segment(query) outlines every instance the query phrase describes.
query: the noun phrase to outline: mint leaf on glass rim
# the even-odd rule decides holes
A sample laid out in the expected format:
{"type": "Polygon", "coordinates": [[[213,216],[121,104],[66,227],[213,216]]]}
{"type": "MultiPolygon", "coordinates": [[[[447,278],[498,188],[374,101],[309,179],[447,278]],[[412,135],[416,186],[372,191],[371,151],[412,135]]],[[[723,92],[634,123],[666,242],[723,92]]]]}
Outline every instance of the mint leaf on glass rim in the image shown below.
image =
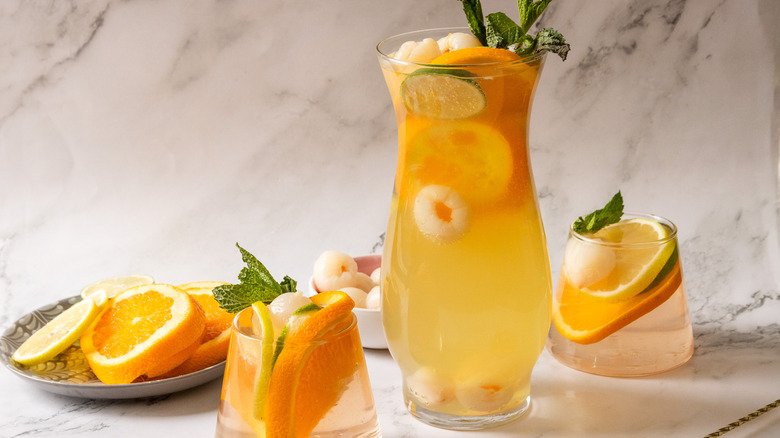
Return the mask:
{"type": "Polygon", "coordinates": [[[619,190],[604,207],[576,220],[573,226],[573,231],[579,234],[585,234],[594,233],[607,226],[618,222],[622,218],[624,206],[622,196],[619,190]]]}
{"type": "Polygon", "coordinates": [[[521,56],[529,56],[536,53],[549,51],[558,54],[564,61],[571,47],[560,33],[551,28],[544,28],[534,36],[527,33],[531,27],[542,14],[552,0],[517,0],[520,19],[519,25],[505,14],[501,12],[492,13],[484,17],[480,0],[460,0],[472,34],[478,39],[484,47],[507,49],[514,45],[514,52],[521,56]]]}
{"type": "Polygon", "coordinates": [[[570,50],[570,45],[565,40],[563,36],[553,28],[544,28],[537,33],[535,45],[535,51],[547,51],[558,54],[561,58],[564,62],[570,50]]]}
{"type": "Polygon", "coordinates": [[[276,281],[262,263],[253,255],[244,249],[240,245],[236,244],[242,255],[242,260],[246,263],[246,267],[242,268],[238,276],[239,284],[223,285],[215,287],[212,292],[220,307],[230,313],[236,313],[250,306],[255,302],[260,301],[267,304],[283,293],[296,291],[297,282],[288,276],[285,276],[281,284],[276,281]]]}
{"type": "Polygon", "coordinates": [[[523,34],[527,33],[531,27],[541,15],[552,0],[540,0],[536,1],[530,0],[518,0],[518,8],[520,19],[520,25],[523,34]]]}
{"type": "Polygon", "coordinates": [[[507,48],[518,41],[522,37],[524,33],[518,25],[505,14],[501,12],[497,12],[488,15],[486,23],[487,45],[492,48],[507,48]]]}

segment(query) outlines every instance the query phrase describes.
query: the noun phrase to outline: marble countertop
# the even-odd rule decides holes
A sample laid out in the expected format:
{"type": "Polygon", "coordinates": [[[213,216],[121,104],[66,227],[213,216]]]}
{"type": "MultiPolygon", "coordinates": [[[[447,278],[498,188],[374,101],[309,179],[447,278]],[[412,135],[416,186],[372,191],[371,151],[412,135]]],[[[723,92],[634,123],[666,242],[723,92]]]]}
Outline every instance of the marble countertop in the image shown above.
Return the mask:
{"type": "MultiPolygon", "coordinates": [[[[286,273],[304,282],[320,252],[331,248],[356,255],[380,252],[387,217],[396,156],[395,121],[373,48],[380,39],[403,31],[466,24],[455,0],[314,2],[308,1],[32,1],[10,0],[0,3],[0,329],[39,306],[77,293],[81,287],[101,278],[140,272],[173,284],[199,280],[233,281],[241,265],[235,242],[254,252],[273,272],[286,273]]],[[[553,272],[556,279],[570,220],[599,206],[619,188],[630,210],[659,213],[677,223],[697,349],[688,365],[653,378],[613,379],[573,372],[544,353],[533,373],[531,411],[519,421],[480,433],[449,432],[422,425],[407,414],[401,400],[399,373],[387,351],[365,350],[382,430],[386,437],[523,436],[648,437],[706,435],[780,397],[780,242],[778,238],[778,164],[780,133],[780,4],[773,0],[722,1],[617,0],[594,2],[555,0],[541,23],[561,30],[573,46],[568,61],[549,60],[538,88],[531,123],[531,154],[553,272]]],[[[213,436],[221,382],[217,380],[177,394],[138,400],[105,401],[70,398],[43,392],[5,370],[0,371],[0,437],[62,437],[213,436]]],[[[728,437],[771,437],[780,434],[780,408],[728,433],[728,437]]],[[[514,10],[514,0],[484,1],[485,12],[514,10]]]]}

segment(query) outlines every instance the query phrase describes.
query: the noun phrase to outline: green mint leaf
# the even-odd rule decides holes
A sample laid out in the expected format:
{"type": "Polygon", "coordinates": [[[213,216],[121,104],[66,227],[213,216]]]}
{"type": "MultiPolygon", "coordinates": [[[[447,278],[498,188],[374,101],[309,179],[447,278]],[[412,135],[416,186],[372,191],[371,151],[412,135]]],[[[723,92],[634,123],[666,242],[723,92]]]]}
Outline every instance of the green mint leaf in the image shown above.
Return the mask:
{"type": "Polygon", "coordinates": [[[242,259],[247,265],[247,267],[243,268],[239,274],[238,278],[241,283],[254,284],[262,285],[268,288],[281,292],[281,288],[265,267],[257,258],[237,244],[236,244],[242,255],[242,259]]]}
{"type": "Polygon", "coordinates": [[[242,268],[238,276],[239,284],[231,285],[223,285],[215,287],[212,292],[220,307],[231,313],[236,313],[250,306],[253,302],[261,301],[267,304],[284,292],[296,292],[297,282],[286,275],[283,282],[279,284],[261,262],[253,255],[244,249],[240,245],[236,244],[242,254],[242,260],[246,263],[246,267],[242,268]]]}
{"type": "Polygon", "coordinates": [[[572,229],[579,234],[583,234],[594,233],[610,224],[617,223],[621,219],[623,212],[623,199],[620,191],[618,191],[606,205],[601,209],[593,212],[584,217],[579,217],[575,222],[572,229]]]}
{"type": "Polygon", "coordinates": [[[480,42],[484,46],[495,48],[508,48],[514,44],[514,52],[521,56],[528,56],[536,52],[552,52],[558,54],[564,62],[571,48],[560,33],[551,28],[542,29],[536,36],[532,36],[527,33],[536,21],[540,17],[552,0],[517,0],[520,19],[519,26],[505,14],[500,12],[489,14],[486,21],[482,11],[480,0],[460,0],[472,33],[480,42]]]}
{"type": "Polygon", "coordinates": [[[535,51],[536,47],[536,39],[529,35],[524,35],[515,43],[515,53],[523,57],[532,55],[535,51]]]}
{"type": "Polygon", "coordinates": [[[289,292],[294,292],[296,291],[297,283],[296,281],[288,276],[285,276],[283,280],[280,284],[281,288],[284,293],[289,292]]]}
{"type": "Polygon", "coordinates": [[[506,48],[520,39],[524,33],[516,23],[505,14],[501,12],[488,14],[486,22],[487,46],[493,48],[506,48]]]}
{"type": "Polygon", "coordinates": [[[268,288],[254,284],[239,284],[235,285],[223,285],[215,287],[212,292],[220,307],[230,313],[236,313],[248,307],[253,303],[258,301],[262,301],[267,304],[269,303],[280,294],[268,288]]]}
{"type": "Polygon", "coordinates": [[[570,51],[570,45],[565,40],[562,34],[561,34],[552,28],[545,28],[537,33],[535,40],[535,46],[534,50],[538,52],[545,51],[556,53],[565,61],[569,51],[570,51]]]}
{"type": "Polygon", "coordinates": [[[520,25],[523,34],[526,34],[534,23],[544,11],[551,1],[552,0],[540,0],[536,1],[530,0],[517,0],[520,19],[520,25]]]}
{"type": "Polygon", "coordinates": [[[485,24],[482,10],[480,0],[461,0],[464,12],[466,15],[469,26],[472,33],[480,42],[483,46],[487,45],[485,24]]]}

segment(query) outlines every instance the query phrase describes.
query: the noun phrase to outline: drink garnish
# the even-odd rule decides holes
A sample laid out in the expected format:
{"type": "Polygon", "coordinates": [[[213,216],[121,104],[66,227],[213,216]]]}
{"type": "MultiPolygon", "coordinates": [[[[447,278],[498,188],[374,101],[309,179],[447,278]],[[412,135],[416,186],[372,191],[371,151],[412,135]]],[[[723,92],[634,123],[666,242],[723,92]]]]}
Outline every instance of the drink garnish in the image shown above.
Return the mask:
{"type": "Polygon", "coordinates": [[[547,7],[551,0],[518,0],[518,8],[520,19],[519,25],[502,12],[491,13],[484,18],[480,0],[461,0],[467,19],[470,28],[475,37],[484,45],[491,48],[513,49],[518,55],[527,56],[538,52],[547,51],[555,53],[565,60],[570,50],[570,46],[559,32],[552,28],[545,28],[541,30],[534,36],[527,34],[531,27],[547,7]]]}
{"type": "Polygon", "coordinates": [[[405,105],[409,111],[422,116],[438,119],[461,119],[471,117],[483,111],[487,104],[485,94],[474,79],[475,74],[461,69],[433,69],[425,68],[416,71],[408,76],[401,84],[400,93],[405,105]]]}
{"type": "Polygon", "coordinates": [[[296,291],[297,282],[288,276],[285,276],[282,282],[277,282],[261,262],[253,255],[236,243],[242,255],[242,260],[248,265],[239,272],[239,284],[234,284],[218,286],[213,289],[214,296],[222,308],[231,313],[236,313],[259,301],[268,304],[275,298],[283,293],[296,291]]]}
{"type": "Polygon", "coordinates": [[[579,217],[573,224],[573,231],[579,234],[585,234],[594,233],[609,225],[619,222],[623,214],[623,199],[620,191],[618,191],[605,206],[604,208],[596,210],[583,217],[579,217]]]}

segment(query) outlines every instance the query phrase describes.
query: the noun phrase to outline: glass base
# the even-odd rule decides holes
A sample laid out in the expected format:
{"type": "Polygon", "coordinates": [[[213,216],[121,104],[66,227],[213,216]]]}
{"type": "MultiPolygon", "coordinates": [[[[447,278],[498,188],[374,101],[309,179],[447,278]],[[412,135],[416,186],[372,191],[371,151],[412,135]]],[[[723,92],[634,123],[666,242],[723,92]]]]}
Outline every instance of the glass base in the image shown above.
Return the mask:
{"type": "Polygon", "coordinates": [[[571,368],[592,374],[610,377],[642,377],[663,373],[683,365],[693,356],[694,340],[683,288],[681,285],[679,290],[668,300],[652,311],[597,343],[585,345],[576,343],[566,338],[551,324],[546,350],[561,363],[571,368]]]}
{"type": "Polygon", "coordinates": [[[461,430],[465,431],[478,430],[494,427],[516,420],[526,412],[530,406],[530,395],[524,401],[517,406],[509,410],[503,412],[487,415],[463,416],[446,414],[430,410],[422,406],[407,398],[405,400],[407,408],[412,415],[423,423],[439,428],[451,430],[461,430]]]}

